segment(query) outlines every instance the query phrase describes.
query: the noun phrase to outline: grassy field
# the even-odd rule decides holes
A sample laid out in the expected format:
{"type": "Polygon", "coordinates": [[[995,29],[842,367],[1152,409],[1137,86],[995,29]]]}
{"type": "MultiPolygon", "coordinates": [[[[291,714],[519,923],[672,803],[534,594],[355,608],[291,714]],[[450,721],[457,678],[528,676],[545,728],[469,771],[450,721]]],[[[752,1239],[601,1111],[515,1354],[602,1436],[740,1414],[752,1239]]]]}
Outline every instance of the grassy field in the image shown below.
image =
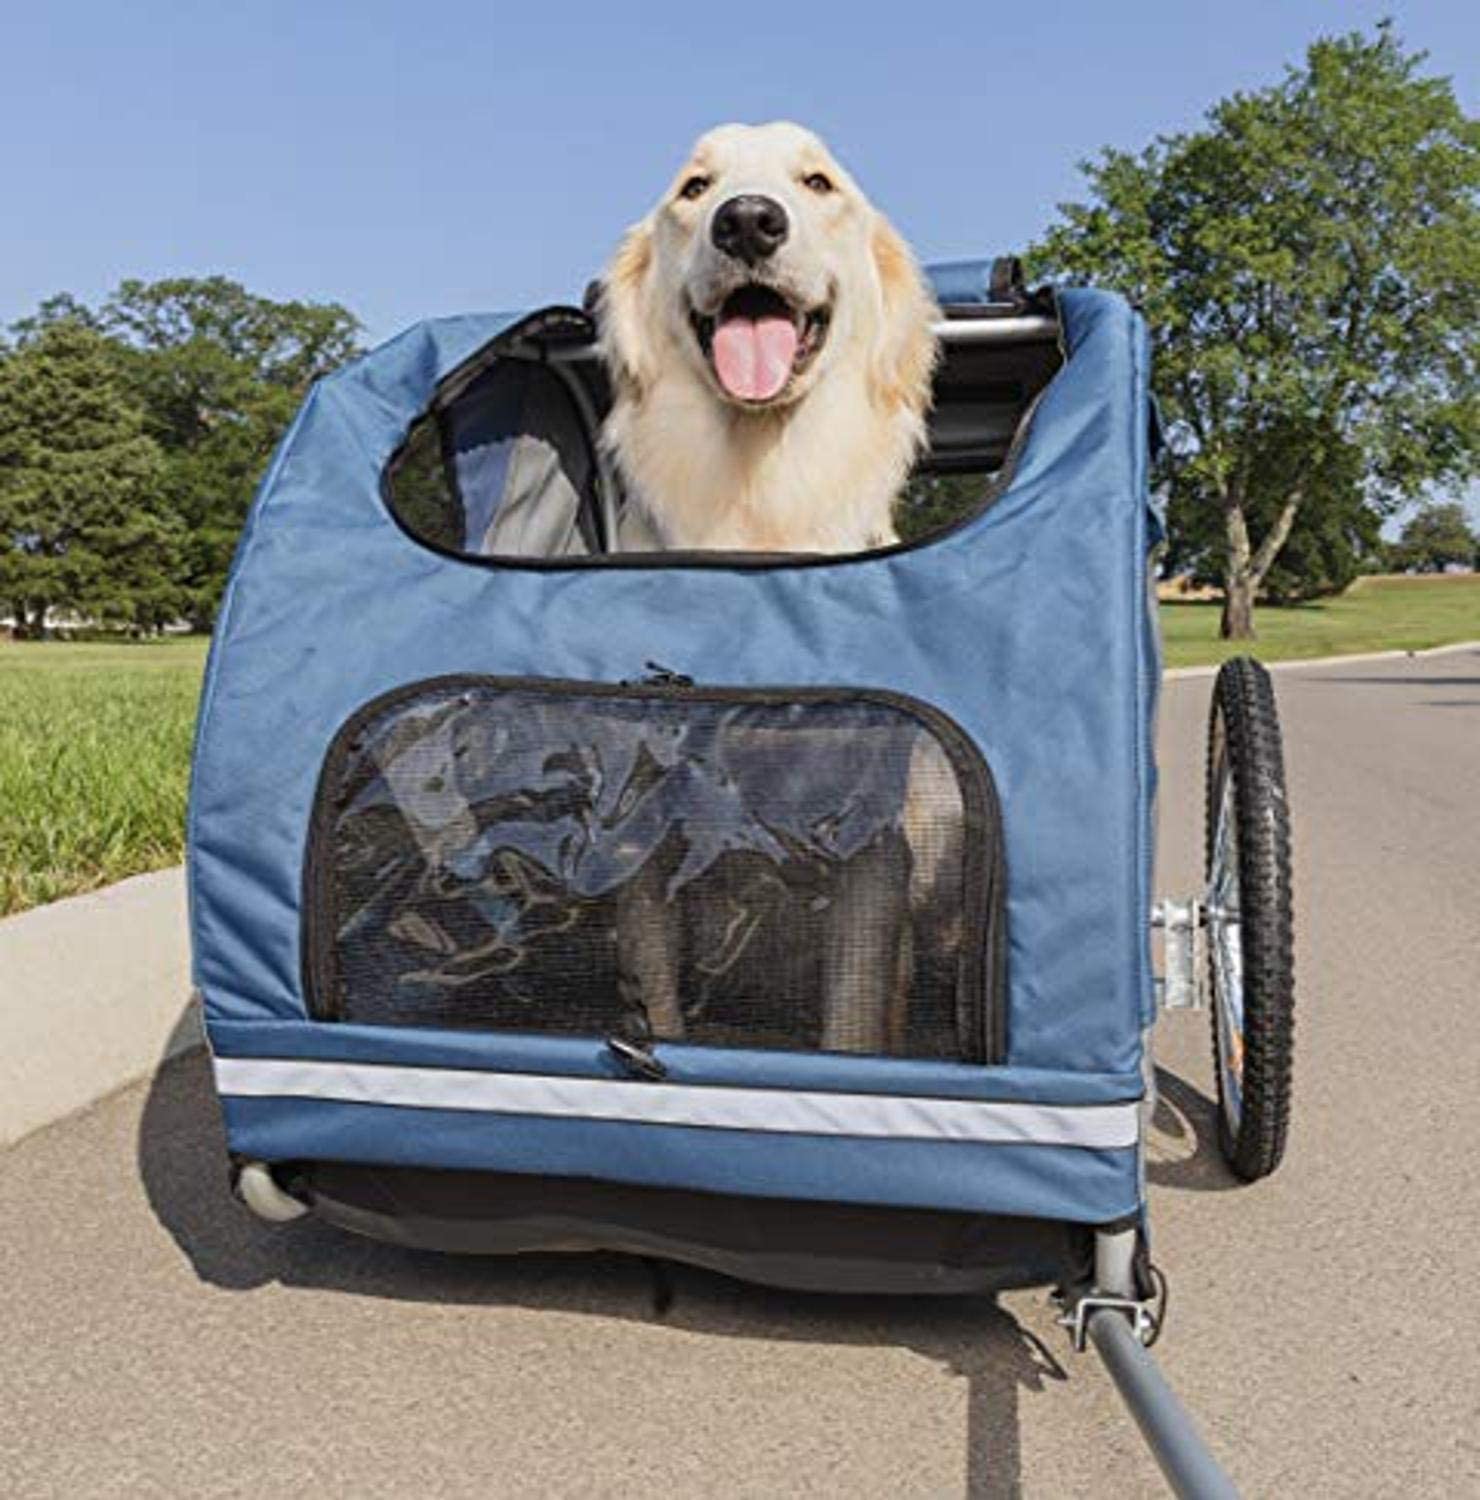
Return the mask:
{"type": "Polygon", "coordinates": [[[1220,610],[1216,603],[1163,601],[1161,615],[1167,666],[1201,665],[1245,652],[1270,661],[1405,649],[1416,650],[1480,637],[1480,574],[1428,578],[1386,577],[1361,579],[1341,597],[1279,609],[1261,606],[1256,612],[1257,641],[1250,643],[1224,642],[1218,638],[1220,610]]]}
{"type": "MultiPolygon", "coordinates": [[[[0,916],[179,861],[182,856],[189,753],[205,643],[195,639],[153,644],[0,644],[0,916]]],[[[1218,641],[1216,604],[1169,602],[1161,607],[1168,665],[1203,664],[1247,648],[1267,660],[1431,646],[1480,637],[1480,576],[1428,580],[1397,578],[1364,580],[1342,598],[1290,609],[1260,608],[1253,648],[1218,641]]]]}
{"type": "Polygon", "coordinates": [[[202,640],[134,644],[0,644],[0,915],[104,885],[125,876],[176,863],[181,858],[191,736],[206,646],[202,640]]]}

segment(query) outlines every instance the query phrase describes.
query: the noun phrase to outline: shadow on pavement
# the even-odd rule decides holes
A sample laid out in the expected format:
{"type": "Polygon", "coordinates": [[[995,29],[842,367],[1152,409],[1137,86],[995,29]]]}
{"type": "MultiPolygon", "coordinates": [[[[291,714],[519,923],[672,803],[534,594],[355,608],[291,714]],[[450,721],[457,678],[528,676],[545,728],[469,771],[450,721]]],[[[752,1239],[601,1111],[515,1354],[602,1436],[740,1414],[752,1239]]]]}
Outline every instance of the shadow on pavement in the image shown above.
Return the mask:
{"type": "Polygon", "coordinates": [[[1241,1186],[1237,1178],[1228,1170],[1218,1144],[1217,1103],[1195,1085],[1159,1066],[1156,1070],[1157,1099],[1148,1146],[1147,1178],[1155,1186],[1196,1191],[1227,1191],[1241,1186]]]}
{"type": "Polygon", "coordinates": [[[659,1315],[654,1275],[644,1261],[620,1255],[451,1256],[410,1250],[354,1237],[308,1217],[284,1226],[265,1225],[235,1201],[228,1190],[224,1138],[203,1050],[162,1063],[152,1080],[140,1125],[139,1164],[149,1204],[202,1281],[225,1290],[248,1291],[271,1283],[369,1297],[481,1306],[555,1310],[743,1339],[904,1348],[931,1360],[968,1382],[965,1493],[972,1497],[1003,1497],[1021,1494],[1018,1393],[1068,1379],[1065,1370],[1041,1343],[989,1297],[892,1298],[803,1294],[754,1286],[683,1265],[669,1268],[673,1303],[659,1315]]]}

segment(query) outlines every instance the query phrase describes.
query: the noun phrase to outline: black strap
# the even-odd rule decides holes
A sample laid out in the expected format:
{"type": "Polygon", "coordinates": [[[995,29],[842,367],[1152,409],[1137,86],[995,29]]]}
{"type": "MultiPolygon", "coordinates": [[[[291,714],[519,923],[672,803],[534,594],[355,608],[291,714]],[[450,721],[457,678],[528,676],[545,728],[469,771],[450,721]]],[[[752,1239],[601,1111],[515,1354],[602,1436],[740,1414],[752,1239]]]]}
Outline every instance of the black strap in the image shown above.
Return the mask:
{"type": "Polygon", "coordinates": [[[1003,256],[993,260],[990,271],[988,293],[990,303],[1002,303],[1021,304],[1027,301],[1027,293],[1022,262],[1018,256],[1003,256]]]}

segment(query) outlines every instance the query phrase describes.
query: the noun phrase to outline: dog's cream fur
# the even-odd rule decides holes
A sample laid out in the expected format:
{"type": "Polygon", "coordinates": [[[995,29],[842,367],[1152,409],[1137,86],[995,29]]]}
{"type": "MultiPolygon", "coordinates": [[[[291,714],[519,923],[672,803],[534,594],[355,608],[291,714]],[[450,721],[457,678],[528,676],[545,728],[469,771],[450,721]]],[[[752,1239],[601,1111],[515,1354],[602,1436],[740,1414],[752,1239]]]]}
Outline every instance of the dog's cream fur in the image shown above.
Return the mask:
{"type": "MultiPolygon", "coordinates": [[[[714,550],[849,553],[895,542],[893,507],[923,441],[937,348],[932,328],[937,309],[910,249],[815,136],[791,123],[724,126],[703,137],[661,201],[624,239],[603,279],[597,315],[615,398],[601,438],[623,474],[627,496],[619,538],[622,551],[714,550]],[[737,289],[759,284],[782,296],[800,319],[824,310],[827,334],[771,400],[736,400],[723,387],[693,320],[713,317],[737,289]],[[715,248],[713,216],[732,197],[754,194],[775,200],[787,212],[788,234],[774,254],[749,264],[715,248]]],[[[861,1052],[889,1051],[903,1040],[916,921],[931,882],[960,863],[924,810],[929,794],[956,795],[954,774],[936,743],[922,736],[912,755],[900,850],[885,840],[853,863],[837,891],[821,970],[824,1049],[861,1052]]],[[[671,923],[653,923],[648,911],[664,897],[657,866],[624,888],[617,936],[627,998],[661,1040],[685,1034],[678,985],[680,937],[671,923]]]]}
{"type": "Polygon", "coordinates": [[[599,310],[603,352],[613,377],[614,403],[602,436],[629,490],[620,541],[624,550],[708,549],[843,553],[895,542],[892,508],[923,439],[935,358],[935,305],[909,248],[815,135],[791,123],[723,126],[704,135],[658,205],[626,235],[604,277],[599,310]],[[768,403],[739,403],[724,392],[691,323],[692,314],[711,314],[746,282],[765,284],[800,309],[826,308],[831,320],[816,355],[768,403]],[[774,256],[749,267],[714,248],[710,231],[715,209],[738,194],[763,194],[784,205],[790,233],[774,256]],[[709,184],[693,199],[682,191],[695,177],[709,184]]]}

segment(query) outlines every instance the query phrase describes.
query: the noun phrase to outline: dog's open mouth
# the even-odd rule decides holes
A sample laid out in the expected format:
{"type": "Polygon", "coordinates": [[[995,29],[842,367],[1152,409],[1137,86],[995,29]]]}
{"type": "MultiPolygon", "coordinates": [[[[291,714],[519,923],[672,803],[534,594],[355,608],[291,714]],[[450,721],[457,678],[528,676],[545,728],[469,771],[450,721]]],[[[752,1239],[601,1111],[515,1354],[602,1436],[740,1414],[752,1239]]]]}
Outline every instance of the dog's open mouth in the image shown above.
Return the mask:
{"type": "Polygon", "coordinates": [[[815,356],[825,340],[831,317],[831,307],[822,306],[809,310],[798,309],[775,289],[752,283],[733,292],[712,316],[690,312],[694,331],[721,387],[731,398],[746,403],[763,404],[778,397],[815,356]]]}

